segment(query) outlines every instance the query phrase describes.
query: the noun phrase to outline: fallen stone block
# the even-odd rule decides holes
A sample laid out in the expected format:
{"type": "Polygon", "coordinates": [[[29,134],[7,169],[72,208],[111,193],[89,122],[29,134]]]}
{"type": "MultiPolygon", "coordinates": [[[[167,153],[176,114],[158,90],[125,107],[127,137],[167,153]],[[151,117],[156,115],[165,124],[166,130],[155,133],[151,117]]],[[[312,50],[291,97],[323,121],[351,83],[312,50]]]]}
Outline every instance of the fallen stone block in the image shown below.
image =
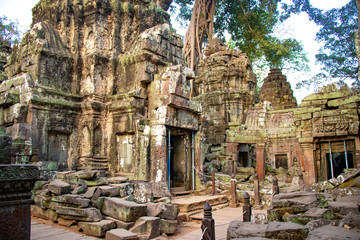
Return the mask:
{"type": "Polygon", "coordinates": [[[54,211],[50,209],[46,209],[46,210],[39,207],[35,205],[31,205],[31,215],[35,217],[38,217],[44,219],[53,221],[57,221],[58,217],[58,214],[54,211]]]}
{"type": "Polygon", "coordinates": [[[70,192],[71,188],[70,184],[67,183],[61,180],[57,179],[56,179],[52,181],[48,184],[48,190],[53,193],[57,195],[68,194],[70,192]]]}
{"type": "Polygon", "coordinates": [[[329,201],[328,204],[329,209],[332,209],[334,212],[339,213],[344,216],[351,212],[358,212],[358,202],[351,202],[333,201],[329,201]]]}
{"type": "Polygon", "coordinates": [[[60,218],[58,218],[57,221],[58,224],[64,226],[71,226],[77,223],[77,221],[75,220],[68,220],[60,218]]]}
{"type": "Polygon", "coordinates": [[[311,208],[301,216],[306,217],[312,219],[322,219],[320,218],[327,219],[331,219],[333,218],[333,214],[331,210],[330,209],[316,208],[311,208]]]}
{"type": "Polygon", "coordinates": [[[179,213],[179,206],[174,204],[168,204],[162,203],[161,206],[162,210],[160,214],[160,218],[164,219],[173,220],[177,219],[177,217],[179,213]]]}
{"type": "Polygon", "coordinates": [[[141,235],[147,235],[145,236],[149,239],[151,239],[160,235],[160,218],[156,217],[140,217],[132,228],[130,228],[130,231],[141,235]]]}
{"type": "Polygon", "coordinates": [[[301,225],[290,222],[270,222],[267,226],[266,230],[265,235],[266,238],[277,239],[283,239],[302,240],[307,238],[308,232],[309,232],[307,228],[301,225]]]}
{"type": "Polygon", "coordinates": [[[322,219],[316,219],[318,220],[313,220],[306,224],[305,227],[309,229],[309,231],[313,231],[314,229],[319,228],[323,226],[330,225],[334,226],[338,226],[340,222],[340,220],[336,220],[322,219]]]}
{"type": "Polygon", "coordinates": [[[330,189],[326,191],[328,193],[333,196],[334,199],[338,198],[336,197],[352,196],[356,196],[360,195],[360,188],[350,187],[346,187],[348,188],[340,188],[330,189]]]}
{"type": "Polygon", "coordinates": [[[113,187],[117,187],[119,189],[119,193],[120,197],[123,197],[132,195],[134,191],[132,184],[128,183],[122,183],[120,184],[110,184],[109,186],[113,187]]]}
{"type": "Polygon", "coordinates": [[[56,178],[59,179],[67,179],[68,175],[75,173],[72,171],[66,171],[64,172],[60,172],[56,173],[56,178]]]}
{"type": "Polygon", "coordinates": [[[65,194],[67,195],[54,196],[51,200],[55,202],[65,203],[78,206],[84,208],[88,207],[90,202],[90,200],[85,198],[83,198],[79,195],[65,194]]]}
{"type": "Polygon", "coordinates": [[[79,179],[77,182],[77,183],[73,191],[72,190],[72,194],[77,194],[75,195],[83,193],[87,190],[87,185],[83,179],[79,179]]]}
{"type": "Polygon", "coordinates": [[[92,198],[94,194],[97,189],[97,187],[90,187],[82,196],[85,198],[91,199],[92,198]]]}
{"type": "Polygon", "coordinates": [[[147,216],[155,217],[159,217],[162,211],[162,203],[158,203],[148,202],[147,204],[146,202],[147,210],[147,216]]]}
{"type": "Polygon", "coordinates": [[[44,186],[49,182],[45,181],[36,181],[34,185],[33,190],[41,190],[43,187],[44,186]]]}
{"type": "Polygon", "coordinates": [[[104,200],[102,208],[102,212],[107,215],[119,220],[126,222],[132,222],[136,221],[139,217],[146,216],[147,212],[147,208],[146,205],[142,204],[138,204],[133,202],[126,201],[122,199],[105,197],[104,200]]]}
{"type": "Polygon", "coordinates": [[[34,196],[34,199],[33,199],[36,205],[41,208],[46,209],[50,208],[51,201],[51,197],[44,196],[38,195],[34,196]]]}
{"type": "Polygon", "coordinates": [[[86,170],[82,171],[78,171],[67,175],[67,178],[71,180],[74,179],[78,179],[91,180],[97,176],[95,175],[99,172],[96,170],[86,170]]]}
{"type": "Polygon", "coordinates": [[[338,183],[341,184],[354,178],[358,176],[359,174],[360,176],[360,169],[351,169],[353,170],[348,170],[348,171],[341,174],[337,177],[338,183]]]}
{"type": "Polygon", "coordinates": [[[143,182],[139,182],[134,184],[134,189],[133,196],[135,201],[139,203],[144,203],[151,202],[155,199],[154,198],[153,192],[151,187],[151,183],[143,182]]]}
{"type": "Polygon", "coordinates": [[[137,234],[134,233],[124,229],[113,229],[111,230],[106,232],[105,240],[138,240],[138,238],[137,234]]]}
{"type": "Polygon", "coordinates": [[[120,191],[118,187],[114,186],[102,186],[97,188],[101,189],[101,195],[109,197],[115,197],[120,195],[120,191]]]}
{"type": "Polygon", "coordinates": [[[273,196],[272,206],[275,208],[291,207],[294,208],[294,212],[304,212],[311,208],[312,207],[316,207],[318,203],[318,201],[316,193],[304,192],[295,192],[293,193],[284,193],[278,194],[273,196]]]}
{"type": "Polygon", "coordinates": [[[159,203],[155,203],[149,202],[150,203],[146,203],[147,207],[147,216],[158,217],[163,218],[161,219],[176,220],[179,213],[179,206],[174,204],[159,203]]]}
{"type": "Polygon", "coordinates": [[[265,237],[266,229],[267,229],[267,225],[261,224],[257,224],[249,222],[236,221],[232,221],[229,225],[228,229],[227,230],[227,239],[239,238],[246,237],[265,237]]]}
{"type": "Polygon", "coordinates": [[[115,222],[108,220],[101,220],[103,221],[95,222],[79,222],[78,225],[84,232],[87,235],[95,236],[97,237],[101,237],[105,236],[105,233],[111,229],[116,228],[116,226],[115,222]]]}
{"type": "Polygon", "coordinates": [[[354,230],[348,230],[342,227],[339,227],[327,225],[328,226],[323,226],[312,231],[311,231],[306,239],[309,240],[330,240],[328,239],[334,240],[338,240],[351,239],[351,240],[355,239],[359,240],[360,239],[359,234],[360,233],[354,230]]]}
{"type": "Polygon", "coordinates": [[[294,211],[294,209],[290,207],[286,207],[280,208],[269,207],[267,210],[268,220],[271,221],[283,221],[283,217],[287,214],[292,214],[294,211]]]}
{"type": "Polygon", "coordinates": [[[124,222],[120,220],[107,216],[105,216],[106,221],[107,220],[110,220],[116,223],[117,227],[118,228],[122,228],[128,230],[133,226],[134,226],[135,222],[124,222]]]}
{"type": "Polygon", "coordinates": [[[108,182],[111,184],[115,184],[126,183],[130,180],[128,178],[120,176],[116,176],[118,177],[114,177],[108,178],[108,182]]]}
{"type": "Polygon", "coordinates": [[[172,220],[160,219],[160,234],[164,234],[162,233],[169,234],[173,234],[175,233],[177,229],[178,221],[176,220],[172,220]]]}
{"type": "Polygon", "coordinates": [[[94,222],[100,221],[102,218],[102,216],[99,210],[95,208],[75,208],[69,207],[57,206],[56,209],[56,213],[63,216],[60,216],[65,219],[72,219],[81,221],[94,222]]]}
{"type": "Polygon", "coordinates": [[[95,186],[108,185],[108,182],[106,178],[98,178],[100,179],[92,180],[84,180],[87,185],[91,187],[91,186],[95,186]]]}
{"type": "Polygon", "coordinates": [[[360,213],[358,212],[352,212],[348,214],[347,214],[343,220],[343,223],[348,226],[353,228],[354,227],[355,227],[359,229],[360,229],[360,213]]]}

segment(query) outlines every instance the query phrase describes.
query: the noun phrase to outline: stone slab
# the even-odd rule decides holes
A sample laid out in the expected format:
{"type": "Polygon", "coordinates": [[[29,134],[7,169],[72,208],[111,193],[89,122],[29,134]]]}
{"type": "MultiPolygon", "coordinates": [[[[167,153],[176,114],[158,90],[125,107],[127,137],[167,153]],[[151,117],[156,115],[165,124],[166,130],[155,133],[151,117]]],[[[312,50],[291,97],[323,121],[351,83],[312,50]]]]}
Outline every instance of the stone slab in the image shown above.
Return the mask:
{"type": "Polygon", "coordinates": [[[57,179],[56,179],[52,181],[48,184],[48,190],[53,193],[59,195],[66,194],[70,192],[71,188],[70,184],[67,183],[61,180],[57,179]]]}
{"type": "Polygon", "coordinates": [[[145,235],[147,238],[151,239],[159,236],[160,234],[160,218],[156,217],[151,217],[145,216],[147,217],[141,217],[136,221],[135,225],[131,228],[130,227],[130,231],[141,235],[145,235]]]}
{"type": "Polygon", "coordinates": [[[106,233],[105,239],[108,240],[138,240],[137,234],[136,234],[124,229],[114,229],[107,232],[106,233]]]}
{"type": "Polygon", "coordinates": [[[229,225],[228,229],[227,230],[227,239],[239,238],[246,237],[265,237],[266,229],[267,229],[267,225],[261,224],[257,224],[249,222],[236,221],[232,221],[229,225]]]}
{"type": "Polygon", "coordinates": [[[111,229],[116,228],[116,223],[110,220],[101,220],[103,221],[95,222],[79,222],[78,225],[84,232],[85,234],[98,237],[103,237],[107,231],[111,229]]]}
{"type": "Polygon", "coordinates": [[[56,209],[56,213],[60,215],[61,215],[62,218],[67,219],[72,219],[81,221],[85,221],[92,222],[99,221],[103,218],[99,210],[95,208],[75,208],[69,207],[57,206],[56,209]]]}
{"type": "Polygon", "coordinates": [[[346,239],[351,240],[359,240],[360,238],[360,233],[354,230],[348,230],[342,227],[334,226],[326,225],[328,226],[323,226],[312,231],[311,231],[306,239],[309,240],[330,240],[328,239],[335,240],[342,240],[346,239]]]}
{"type": "Polygon", "coordinates": [[[270,222],[267,226],[265,236],[266,238],[279,239],[287,239],[298,240],[302,240],[306,238],[308,234],[308,229],[305,227],[301,225],[290,222],[270,222]]]}
{"type": "Polygon", "coordinates": [[[104,197],[104,200],[102,208],[102,212],[107,215],[122,221],[127,222],[133,222],[137,220],[139,218],[143,216],[146,216],[147,212],[147,208],[146,205],[133,202],[126,201],[122,199],[114,198],[104,197]]]}
{"type": "Polygon", "coordinates": [[[195,196],[179,198],[172,200],[171,203],[179,206],[179,209],[181,213],[193,211],[203,209],[206,202],[209,202],[210,205],[213,206],[225,203],[228,201],[227,197],[223,195],[219,195],[215,196],[195,196]]]}

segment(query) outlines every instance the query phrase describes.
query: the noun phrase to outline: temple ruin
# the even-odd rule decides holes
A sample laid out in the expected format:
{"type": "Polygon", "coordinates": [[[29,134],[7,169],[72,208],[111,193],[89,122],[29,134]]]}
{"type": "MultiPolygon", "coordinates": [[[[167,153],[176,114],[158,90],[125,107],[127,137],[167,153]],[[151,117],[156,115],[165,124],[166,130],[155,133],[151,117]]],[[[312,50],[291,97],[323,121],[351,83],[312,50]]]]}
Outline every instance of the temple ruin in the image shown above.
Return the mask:
{"type": "MultiPolygon", "coordinates": [[[[213,160],[219,163],[218,171],[230,175],[240,168],[255,167],[260,179],[264,179],[266,167],[287,169],[296,166],[304,173],[306,184],[323,181],[342,173],[344,168],[360,168],[359,115],[360,92],[344,85],[340,88],[330,85],[307,97],[298,106],[286,77],[277,69],[271,70],[259,93],[255,92],[257,81],[248,57],[240,51],[228,49],[220,40],[212,39],[204,51],[206,56],[196,67],[197,75],[187,67],[183,51],[183,41],[171,26],[168,10],[171,0],[79,1],[41,0],[33,9],[33,23],[20,44],[14,46],[5,67],[8,78],[0,83],[0,124],[12,138],[12,163],[35,164],[39,166],[42,176],[47,179],[55,176],[57,172],[72,170],[105,170],[109,176],[125,176],[131,179],[157,183],[164,189],[192,190],[201,188],[205,169],[213,160]]],[[[212,12],[213,4],[207,9],[212,12]]]]}

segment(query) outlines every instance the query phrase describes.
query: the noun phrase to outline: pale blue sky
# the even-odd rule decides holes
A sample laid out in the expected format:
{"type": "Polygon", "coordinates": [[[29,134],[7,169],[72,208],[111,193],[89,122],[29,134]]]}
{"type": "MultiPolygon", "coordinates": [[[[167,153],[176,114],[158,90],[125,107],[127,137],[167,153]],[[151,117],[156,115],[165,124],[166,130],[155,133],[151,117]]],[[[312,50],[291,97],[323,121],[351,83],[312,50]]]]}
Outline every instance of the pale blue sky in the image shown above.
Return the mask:
{"type": "MultiPolygon", "coordinates": [[[[313,72],[318,72],[321,66],[315,65],[315,55],[318,51],[320,44],[315,41],[315,37],[318,27],[313,23],[309,21],[306,14],[302,14],[295,16],[293,16],[285,23],[288,34],[295,38],[303,43],[306,52],[308,52],[308,57],[310,61],[310,65],[313,72]]],[[[6,15],[12,20],[18,19],[21,31],[25,32],[29,27],[32,21],[32,14],[31,10],[40,0],[0,0],[0,15],[6,15]]],[[[333,8],[342,6],[349,2],[349,0],[310,0],[311,4],[316,7],[326,10],[333,8]]],[[[314,89],[307,90],[303,89],[299,90],[295,89],[295,83],[300,79],[304,78],[304,76],[291,74],[288,79],[291,84],[294,91],[294,94],[298,101],[298,103],[307,95],[313,92],[314,89]]],[[[183,35],[184,31],[179,29],[179,33],[183,35]]],[[[178,28],[177,24],[173,24],[175,28],[178,28]]]]}

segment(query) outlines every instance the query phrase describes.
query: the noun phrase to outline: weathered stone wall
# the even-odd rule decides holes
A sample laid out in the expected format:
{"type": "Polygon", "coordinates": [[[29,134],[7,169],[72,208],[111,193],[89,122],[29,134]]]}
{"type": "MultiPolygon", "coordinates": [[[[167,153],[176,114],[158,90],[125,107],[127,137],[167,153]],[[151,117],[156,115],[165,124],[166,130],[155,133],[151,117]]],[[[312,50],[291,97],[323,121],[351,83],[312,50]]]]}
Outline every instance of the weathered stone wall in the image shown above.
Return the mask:
{"type": "Polygon", "coordinates": [[[229,161],[229,149],[226,151],[226,131],[232,123],[236,125],[244,119],[247,111],[255,99],[255,93],[256,79],[251,67],[250,61],[245,54],[235,50],[231,50],[224,46],[214,46],[210,44],[206,50],[207,56],[199,65],[199,76],[195,79],[196,86],[195,93],[199,94],[194,98],[199,101],[202,107],[201,118],[200,140],[201,148],[197,153],[202,155],[200,165],[205,161],[218,160],[222,161],[222,170],[228,174],[231,169],[229,161]]]}
{"type": "Polygon", "coordinates": [[[168,66],[184,63],[181,38],[170,28],[167,10],[172,1],[86,1],[82,2],[74,1],[42,0],[34,7],[32,29],[25,36],[21,44],[15,47],[6,67],[9,79],[0,85],[1,98],[0,122],[18,143],[13,145],[13,162],[38,162],[43,170],[92,169],[108,170],[111,174],[122,173],[141,180],[164,181],[167,175],[165,170],[159,175],[156,170],[166,168],[167,153],[166,149],[167,127],[179,128],[189,132],[197,130],[199,105],[189,99],[191,90],[190,79],[194,78],[192,71],[180,66],[167,69],[168,66]]]}

